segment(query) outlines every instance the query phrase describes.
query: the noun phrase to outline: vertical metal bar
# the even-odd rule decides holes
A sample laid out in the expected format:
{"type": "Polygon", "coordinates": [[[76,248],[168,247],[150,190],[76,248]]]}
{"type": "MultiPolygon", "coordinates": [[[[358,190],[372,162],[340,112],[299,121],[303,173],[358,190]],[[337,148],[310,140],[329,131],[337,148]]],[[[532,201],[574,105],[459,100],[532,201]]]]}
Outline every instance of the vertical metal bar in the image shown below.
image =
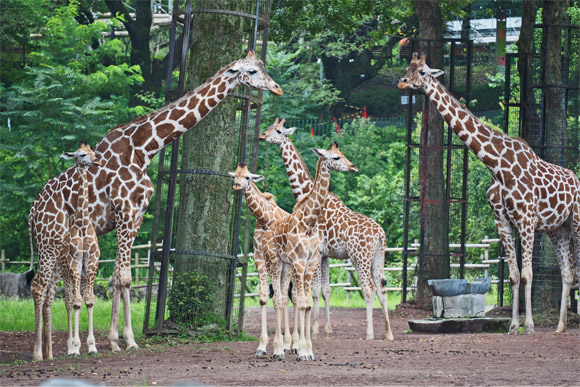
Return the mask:
{"type": "Polygon", "coordinates": [[[510,87],[509,87],[511,80],[511,64],[513,56],[510,54],[506,54],[505,76],[504,93],[504,124],[503,131],[509,135],[509,121],[510,99],[510,87]]]}
{"type": "MultiPolygon", "coordinates": [[[[172,144],[172,151],[170,175],[170,180],[168,190],[166,219],[165,220],[165,228],[162,255],[162,261],[160,275],[156,318],[157,326],[157,334],[161,334],[164,324],[165,309],[166,303],[168,278],[169,258],[171,247],[171,241],[176,183],[178,158],[179,152],[179,137],[172,144]]],[[[182,96],[184,91],[185,77],[185,69],[187,57],[187,51],[189,44],[189,40],[191,21],[191,4],[192,0],[187,0],[186,3],[180,68],[180,74],[178,86],[178,97],[182,96]]]]}
{"type": "Polygon", "coordinates": [[[407,270],[409,250],[408,249],[409,220],[410,192],[410,185],[411,153],[412,131],[413,121],[412,90],[408,90],[407,121],[407,136],[405,168],[404,209],[403,220],[404,224],[403,235],[403,249],[402,256],[403,260],[402,273],[402,301],[404,304],[407,300],[407,270]]]}
{"type": "MultiPolygon", "coordinates": [[[[154,218],[151,235],[151,246],[149,252],[149,262],[147,286],[145,314],[143,328],[143,335],[149,330],[149,326],[153,280],[155,270],[154,265],[157,254],[157,242],[159,225],[159,221],[161,205],[161,193],[163,182],[163,171],[165,156],[165,147],[160,151],[158,169],[158,176],[156,184],[156,190],[157,194],[155,199],[154,210],[154,218]]],[[[175,49],[175,42],[177,18],[177,13],[172,11],[172,23],[170,29],[169,46],[167,72],[166,78],[165,101],[167,104],[170,100],[169,95],[172,85],[172,71],[174,63],[175,49]]]]}
{"type": "MultiPolygon", "coordinates": [[[[461,246],[460,279],[464,278],[466,255],[466,227],[468,198],[467,196],[469,172],[469,155],[467,146],[463,146],[463,168],[462,172],[461,221],[460,242],[461,246]]],[[[467,68],[466,91],[466,106],[469,108],[471,97],[471,84],[472,56],[473,42],[468,39],[467,50],[467,68]]]]}

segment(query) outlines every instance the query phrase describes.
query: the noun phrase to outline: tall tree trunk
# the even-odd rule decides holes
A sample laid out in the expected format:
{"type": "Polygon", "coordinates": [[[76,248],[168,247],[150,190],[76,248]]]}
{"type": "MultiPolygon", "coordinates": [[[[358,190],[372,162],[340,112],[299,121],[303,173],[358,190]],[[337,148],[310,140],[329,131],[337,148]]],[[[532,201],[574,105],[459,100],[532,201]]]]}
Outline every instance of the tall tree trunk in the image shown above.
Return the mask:
{"type": "MultiPolygon", "coordinates": [[[[449,219],[449,205],[446,200],[446,194],[444,173],[445,169],[443,149],[444,129],[444,122],[439,112],[432,103],[427,102],[423,118],[423,131],[421,137],[420,177],[422,182],[421,203],[421,229],[423,237],[420,254],[423,260],[423,273],[418,282],[418,289],[417,300],[420,307],[431,308],[431,302],[432,294],[427,284],[428,279],[450,278],[449,248],[448,243],[449,219]]],[[[416,3],[417,13],[419,20],[419,38],[431,40],[431,48],[428,53],[427,62],[431,68],[443,68],[442,16],[437,0],[424,0],[416,3]]]]}
{"type": "MultiPolygon", "coordinates": [[[[544,81],[547,86],[543,90],[544,95],[543,99],[545,111],[543,128],[546,148],[540,154],[544,160],[557,165],[563,165],[562,137],[565,132],[566,124],[564,101],[564,89],[550,85],[562,85],[562,28],[554,25],[566,23],[567,0],[543,0],[543,7],[544,35],[542,52],[545,57],[541,62],[544,67],[542,71],[545,76],[544,81]]],[[[561,287],[559,269],[553,246],[546,235],[543,234],[540,254],[534,258],[534,279],[532,292],[533,310],[547,310],[553,308],[559,308],[561,287]]]]}
{"type": "MultiPolygon", "coordinates": [[[[180,174],[180,185],[179,210],[176,222],[176,250],[191,250],[226,255],[230,252],[230,230],[232,189],[230,179],[219,176],[200,174],[180,174]]],[[[190,51],[191,59],[188,70],[188,87],[193,88],[201,84],[225,65],[240,58],[243,52],[242,28],[243,18],[229,15],[209,13],[195,14],[190,51]]],[[[233,167],[236,159],[235,142],[236,124],[235,120],[237,103],[236,99],[228,96],[212,113],[198,124],[196,130],[186,133],[183,137],[181,169],[202,169],[225,173],[233,167]]],[[[225,291],[227,279],[228,260],[202,255],[176,255],[174,270],[176,277],[194,272],[208,277],[213,286],[213,312],[222,316],[225,309],[225,291]]],[[[239,7],[242,3],[235,0],[199,0],[194,4],[197,9],[222,9],[240,11],[239,7]]]]}

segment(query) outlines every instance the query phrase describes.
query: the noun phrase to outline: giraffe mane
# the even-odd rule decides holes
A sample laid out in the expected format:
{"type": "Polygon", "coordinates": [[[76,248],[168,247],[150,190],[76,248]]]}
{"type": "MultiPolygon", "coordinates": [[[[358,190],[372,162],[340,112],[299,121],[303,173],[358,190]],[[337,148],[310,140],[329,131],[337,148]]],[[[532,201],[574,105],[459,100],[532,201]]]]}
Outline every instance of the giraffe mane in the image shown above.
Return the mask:
{"type": "Polygon", "coordinates": [[[274,195],[268,192],[263,192],[262,195],[263,198],[267,200],[273,200],[274,196],[274,195]]]}

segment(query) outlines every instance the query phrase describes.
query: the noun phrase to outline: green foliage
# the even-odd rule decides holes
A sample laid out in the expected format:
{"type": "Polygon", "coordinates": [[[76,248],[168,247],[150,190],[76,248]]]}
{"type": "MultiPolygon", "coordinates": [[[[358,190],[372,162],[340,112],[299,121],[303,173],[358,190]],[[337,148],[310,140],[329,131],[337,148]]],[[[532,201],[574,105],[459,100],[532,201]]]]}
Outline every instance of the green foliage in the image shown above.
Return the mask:
{"type": "Polygon", "coordinates": [[[200,275],[196,272],[176,274],[174,280],[168,299],[168,309],[170,313],[170,319],[177,323],[183,329],[187,330],[201,328],[213,324],[223,327],[224,323],[223,318],[214,314],[212,306],[214,297],[215,283],[209,279],[208,275],[200,275]]]}
{"type": "Polygon", "coordinates": [[[297,63],[297,58],[301,52],[288,53],[274,46],[268,50],[267,69],[269,74],[281,87],[284,92],[283,96],[273,96],[268,93],[264,95],[264,105],[262,111],[263,122],[269,124],[274,121],[276,117],[283,117],[288,119],[295,118],[305,119],[318,117],[324,111],[340,100],[339,93],[327,80],[321,80],[319,76],[319,64],[297,63]]]}
{"type": "MultiPolygon", "coordinates": [[[[8,86],[0,84],[0,161],[3,165],[0,169],[0,205],[3,210],[0,216],[0,245],[10,259],[29,259],[27,216],[33,201],[46,182],[69,166],[64,164],[59,155],[76,148],[79,141],[86,141],[93,146],[110,129],[160,105],[155,99],[145,96],[143,102],[148,106],[129,108],[130,87],[143,81],[138,66],[130,66],[122,61],[125,49],[120,40],[107,40],[94,49],[90,43],[99,38],[105,24],[80,25],[74,20],[78,3],[74,1],[54,10],[53,15],[47,19],[42,31],[44,38],[38,42],[38,48],[30,55],[32,66],[26,68],[18,81],[8,86]],[[115,62],[119,58],[120,65],[103,64],[115,62]]],[[[116,248],[113,235],[100,238],[102,257],[114,257],[116,248]]]]}

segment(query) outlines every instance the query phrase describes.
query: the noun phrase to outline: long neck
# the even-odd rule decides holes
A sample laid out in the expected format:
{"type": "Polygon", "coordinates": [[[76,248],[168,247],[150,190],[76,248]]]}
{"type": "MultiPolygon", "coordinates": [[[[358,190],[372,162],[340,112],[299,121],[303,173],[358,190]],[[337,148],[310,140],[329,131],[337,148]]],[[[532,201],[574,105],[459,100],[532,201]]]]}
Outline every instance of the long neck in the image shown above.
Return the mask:
{"type": "Polygon", "coordinates": [[[273,201],[268,199],[264,196],[253,182],[250,182],[249,187],[244,190],[244,195],[249,209],[257,220],[257,221],[265,224],[269,224],[275,220],[276,210],[277,205],[273,201]]]}
{"type": "Polygon", "coordinates": [[[319,158],[317,165],[317,171],[315,180],[311,191],[302,201],[297,204],[297,206],[302,206],[302,214],[303,223],[308,227],[314,226],[323,209],[323,205],[329,192],[329,188],[331,172],[323,158],[319,158]]]}
{"type": "Polygon", "coordinates": [[[306,164],[301,157],[297,149],[290,139],[286,138],[284,142],[280,146],[281,153],[289,179],[292,191],[297,203],[309,194],[313,187],[314,180],[310,173],[306,164]]]}
{"type": "Polygon", "coordinates": [[[111,130],[97,146],[96,150],[107,159],[107,151],[111,150],[113,155],[123,152],[128,159],[121,160],[121,164],[137,164],[145,170],[155,155],[162,149],[194,126],[212,111],[239,83],[237,78],[228,76],[226,71],[237,62],[233,62],[218,72],[215,76],[210,78],[203,84],[173,103],[153,113],[111,130]]]}
{"type": "Polygon", "coordinates": [[[78,192],[77,205],[75,213],[75,225],[79,228],[85,228],[86,223],[90,221],[89,217],[88,204],[88,191],[87,172],[85,168],[77,166],[78,180],[78,192]]]}
{"type": "Polygon", "coordinates": [[[495,131],[483,124],[467,109],[458,102],[440,82],[432,78],[428,78],[424,87],[425,92],[433,104],[438,110],[446,122],[471,151],[493,172],[496,173],[505,147],[505,143],[506,135],[495,131]]]}

